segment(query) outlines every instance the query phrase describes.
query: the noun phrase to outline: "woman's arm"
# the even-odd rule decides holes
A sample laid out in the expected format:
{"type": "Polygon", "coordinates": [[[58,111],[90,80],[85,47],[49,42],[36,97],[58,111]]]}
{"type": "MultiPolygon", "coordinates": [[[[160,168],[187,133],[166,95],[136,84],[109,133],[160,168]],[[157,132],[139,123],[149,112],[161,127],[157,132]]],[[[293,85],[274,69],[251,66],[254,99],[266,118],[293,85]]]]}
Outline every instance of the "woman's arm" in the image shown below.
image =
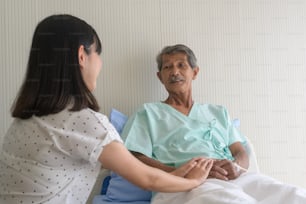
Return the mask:
{"type": "Polygon", "coordinates": [[[156,168],[150,167],[140,161],[131,154],[124,146],[124,145],[118,142],[112,142],[105,146],[101,154],[99,159],[103,166],[103,167],[114,171],[132,183],[139,186],[144,189],[155,191],[166,192],[176,192],[189,190],[199,185],[205,181],[212,166],[212,161],[207,159],[200,159],[194,160],[192,164],[190,165],[191,169],[185,178],[178,177],[167,173],[163,171],[156,168]]]}
{"type": "Polygon", "coordinates": [[[195,161],[196,163],[196,161],[201,158],[194,158],[190,160],[184,164],[177,168],[170,166],[164,164],[157,160],[150,158],[145,155],[138,152],[132,152],[133,155],[141,161],[149,166],[154,167],[174,175],[176,176],[185,177],[193,167],[195,161]]]}

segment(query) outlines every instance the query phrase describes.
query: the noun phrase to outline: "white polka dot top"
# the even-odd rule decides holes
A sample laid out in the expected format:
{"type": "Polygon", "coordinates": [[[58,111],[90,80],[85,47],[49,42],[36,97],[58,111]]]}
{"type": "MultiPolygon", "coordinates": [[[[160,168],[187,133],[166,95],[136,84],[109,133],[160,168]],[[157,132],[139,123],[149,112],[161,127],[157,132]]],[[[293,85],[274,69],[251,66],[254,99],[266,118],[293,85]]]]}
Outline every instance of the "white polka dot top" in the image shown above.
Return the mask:
{"type": "Polygon", "coordinates": [[[60,204],[84,204],[87,200],[100,170],[101,166],[98,159],[105,145],[115,140],[121,142],[122,140],[106,116],[89,109],[84,109],[78,112],[72,112],[65,110],[59,113],[41,117],[35,117],[25,120],[15,119],[4,138],[3,145],[0,155],[0,204],[18,204],[22,203],[27,204],[37,203],[60,204]]]}

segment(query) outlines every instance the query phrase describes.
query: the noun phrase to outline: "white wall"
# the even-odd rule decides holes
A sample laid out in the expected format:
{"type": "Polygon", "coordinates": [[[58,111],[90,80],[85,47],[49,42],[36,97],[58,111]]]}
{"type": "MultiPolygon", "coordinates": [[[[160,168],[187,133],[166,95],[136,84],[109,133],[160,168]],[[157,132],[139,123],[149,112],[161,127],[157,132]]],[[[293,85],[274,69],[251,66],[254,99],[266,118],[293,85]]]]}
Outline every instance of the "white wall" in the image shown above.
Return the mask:
{"type": "Polygon", "coordinates": [[[1,54],[0,85],[1,95],[0,112],[2,116],[0,120],[0,140],[11,122],[9,110],[23,78],[33,31],[38,21],[44,17],[56,13],[68,13],[79,16],[95,27],[101,38],[103,46],[102,58],[104,63],[95,94],[101,105],[101,112],[108,114],[112,106],[130,115],[141,103],[165,99],[166,94],[156,77],[155,55],[163,47],[170,44],[183,43],[191,47],[198,57],[200,68],[200,75],[194,83],[194,97],[198,102],[222,104],[228,108],[232,117],[241,119],[241,131],[253,141],[258,157],[260,168],[262,172],[286,182],[306,187],[306,155],[305,151],[306,139],[306,1],[299,0],[103,0],[83,1],[79,0],[1,0],[0,36],[1,54]]]}

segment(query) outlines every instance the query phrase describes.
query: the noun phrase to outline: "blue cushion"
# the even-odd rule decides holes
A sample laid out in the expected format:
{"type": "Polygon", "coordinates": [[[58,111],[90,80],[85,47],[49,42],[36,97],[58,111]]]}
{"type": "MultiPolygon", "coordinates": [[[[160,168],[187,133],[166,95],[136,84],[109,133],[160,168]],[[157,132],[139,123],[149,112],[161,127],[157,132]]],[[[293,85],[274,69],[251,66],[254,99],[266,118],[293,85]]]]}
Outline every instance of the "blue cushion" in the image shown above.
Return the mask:
{"type": "Polygon", "coordinates": [[[108,188],[105,195],[105,200],[110,201],[130,202],[137,201],[150,201],[152,196],[152,195],[151,191],[146,191],[131,183],[117,174],[113,172],[111,172],[111,179],[110,179],[108,188]]]}
{"type": "MultiPolygon", "coordinates": [[[[111,172],[110,176],[105,178],[102,184],[102,188],[101,192],[102,196],[97,196],[94,198],[95,203],[106,203],[129,202],[133,202],[133,204],[149,204],[151,199],[152,195],[151,191],[146,191],[131,183],[125,179],[114,172],[111,172]]],[[[110,114],[110,121],[116,129],[120,135],[124,126],[128,119],[128,116],[117,110],[113,108],[110,114]]]]}
{"type": "Polygon", "coordinates": [[[110,116],[110,121],[115,128],[120,135],[122,131],[124,126],[128,119],[128,116],[127,116],[121,112],[113,108],[111,111],[110,116]]]}
{"type": "Polygon", "coordinates": [[[124,202],[118,201],[110,201],[106,199],[105,195],[97,195],[99,196],[95,196],[92,202],[92,204],[125,204],[123,203],[130,204],[150,204],[150,201],[138,201],[126,202],[122,201],[124,202]]]}
{"type": "Polygon", "coordinates": [[[100,191],[101,195],[105,195],[107,191],[111,177],[112,176],[106,176],[103,181],[102,184],[101,193],[100,191]]]}

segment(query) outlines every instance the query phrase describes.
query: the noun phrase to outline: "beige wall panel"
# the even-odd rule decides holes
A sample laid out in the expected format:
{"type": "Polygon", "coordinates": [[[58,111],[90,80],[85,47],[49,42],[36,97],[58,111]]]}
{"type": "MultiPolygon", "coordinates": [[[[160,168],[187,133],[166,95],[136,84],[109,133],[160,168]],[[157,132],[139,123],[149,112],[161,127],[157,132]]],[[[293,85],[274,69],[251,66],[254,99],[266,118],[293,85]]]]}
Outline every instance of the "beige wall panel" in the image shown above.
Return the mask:
{"type": "Polygon", "coordinates": [[[1,50],[0,89],[1,93],[0,108],[0,140],[12,121],[9,110],[22,81],[26,66],[33,31],[38,21],[46,16],[57,13],[68,13],[79,16],[95,27],[102,40],[103,48],[103,66],[95,94],[101,106],[101,112],[108,115],[112,106],[130,115],[141,103],[162,100],[167,96],[156,76],[156,69],[155,57],[161,48],[170,44],[183,43],[191,47],[197,55],[201,73],[194,83],[194,98],[199,102],[221,104],[228,108],[232,117],[241,119],[241,131],[253,141],[262,172],[286,182],[306,187],[306,155],[305,151],[306,141],[306,12],[306,2],[293,0],[93,0],[89,1],[77,0],[1,0],[0,36],[1,50]]]}

